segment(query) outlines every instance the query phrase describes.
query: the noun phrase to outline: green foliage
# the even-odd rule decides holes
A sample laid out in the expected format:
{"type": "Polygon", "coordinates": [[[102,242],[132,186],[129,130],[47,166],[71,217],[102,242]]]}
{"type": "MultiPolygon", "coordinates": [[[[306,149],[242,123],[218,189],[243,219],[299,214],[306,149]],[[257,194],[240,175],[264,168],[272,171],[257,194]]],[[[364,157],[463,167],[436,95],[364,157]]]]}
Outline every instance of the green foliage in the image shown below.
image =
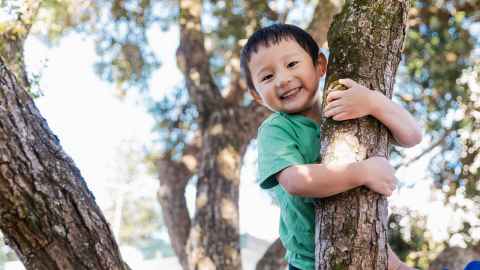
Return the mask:
{"type": "MultiPolygon", "coordinates": [[[[478,36],[472,35],[472,29],[479,26],[480,10],[477,1],[446,1],[445,5],[435,1],[423,0],[416,1],[412,13],[411,24],[406,42],[405,57],[400,72],[399,78],[401,82],[399,86],[404,105],[425,124],[425,133],[427,138],[434,142],[447,133],[445,140],[441,142],[437,149],[438,154],[434,156],[430,163],[429,169],[437,187],[445,191],[448,198],[456,195],[458,191],[465,194],[467,199],[480,201],[479,182],[480,177],[478,167],[480,147],[478,140],[480,124],[479,111],[479,95],[473,92],[468,82],[468,77],[478,77],[478,54],[472,54],[473,50],[479,48],[478,36]]],[[[479,215],[479,208],[471,209],[472,213],[479,215]]]]}
{"type": "Polygon", "coordinates": [[[96,49],[99,59],[94,68],[102,79],[116,84],[119,91],[124,94],[128,89],[138,89],[146,91],[148,87],[148,83],[153,72],[159,67],[160,63],[150,46],[148,34],[153,25],[159,26],[162,30],[166,30],[177,16],[174,11],[173,0],[169,0],[158,3],[149,0],[79,1],[45,0],[42,4],[42,8],[37,17],[34,34],[43,39],[47,44],[54,45],[64,36],[72,31],[96,37],[96,49]]]}
{"type": "Polygon", "coordinates": [[[162,145],[164,153],[168,153],[172,159],[176,159],[180,158],[187,143],[191,140],[198,129],[198,125],[195,121],[198,115],[196,109],[190,101],[187,90],[181,87],[177,87],[166,95],[163,99],[157,102],[151,99],[147,102],[149,110],[156,122],[154,129],[158,135],[156,142],[162,145]]]}
{"type": "Polygon", "coordinates": [[[102,1],[102,13],[103,17],[98,22],[96,50],[100,58],[95,68],[100,77],[105,80],[116,84],[118,89],[123,92],[132,88],[136,88],[146,91],[148,87],[148,83],[152,73],[159,67],[160,63],[150,47],[147,33],[151,26],[157,19],[154,13],[153,3],[149,0],[117,0],[113,1],[102,1]]]}

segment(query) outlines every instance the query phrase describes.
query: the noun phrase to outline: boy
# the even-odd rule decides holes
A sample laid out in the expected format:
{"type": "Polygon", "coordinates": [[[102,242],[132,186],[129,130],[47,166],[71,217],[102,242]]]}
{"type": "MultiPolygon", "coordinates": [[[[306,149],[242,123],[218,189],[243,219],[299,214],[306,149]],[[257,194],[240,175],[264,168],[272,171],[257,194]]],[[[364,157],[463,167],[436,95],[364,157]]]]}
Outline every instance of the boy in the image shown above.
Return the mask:
{"type": "MultiPolygon", "coordinates": [[[[279,202],[281,210],[280,227],[280,238],[287,251],[286,256],[290,269],[314,270],[314,214],[313,197],[327,197],[363,185],[379,193],[389,196],[393,192],[396,182],[393,169],[385,158],[375,157],[349,164],[334,166],[326,166],[320,163],[320,110],[318,85],[321,78],[326,72],[327,61],[310,35],[296,26],[284,24],[276,24],[256,31],[248,40],[242,51],[241,58],[241,66],[246,79],[249,91],[256,101],[275,112],[263,122],[258,131],[258,177],[262,188],[273,190],[279,202]]],[[[339,81],[350,89],[343,91],[334,91],[328,95],[324,115],[338,121],[361,117],[369,114],[380,120],[391,132],[397,143],[402,146],[410,147],[420,142],[421,132],[413,117],[405,110],[378,92],[370,90],[349,79],[339,81]]],[[[389,269],[411,269],[400,261],[389,248],[389,269]]]]}

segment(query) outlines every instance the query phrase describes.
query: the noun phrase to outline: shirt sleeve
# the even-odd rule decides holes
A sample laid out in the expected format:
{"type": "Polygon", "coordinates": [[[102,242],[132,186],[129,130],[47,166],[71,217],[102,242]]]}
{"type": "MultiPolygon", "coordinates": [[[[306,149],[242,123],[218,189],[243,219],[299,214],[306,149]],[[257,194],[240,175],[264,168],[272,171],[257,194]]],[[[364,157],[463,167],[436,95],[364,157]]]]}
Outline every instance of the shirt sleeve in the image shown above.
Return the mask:
{"type": "Polygon", "coordinates": [[[296,165],[305,164],[305,160],[299,150],[299,146],[292,133],[291,133],[285,128],[279,125],[275,125],[270,123],[260,128],[257,138],[258,156],[258,180],[262,189],[268,189],[276,186],[278,182],[275,175],[284,169],[291,166],[296,165]]]}

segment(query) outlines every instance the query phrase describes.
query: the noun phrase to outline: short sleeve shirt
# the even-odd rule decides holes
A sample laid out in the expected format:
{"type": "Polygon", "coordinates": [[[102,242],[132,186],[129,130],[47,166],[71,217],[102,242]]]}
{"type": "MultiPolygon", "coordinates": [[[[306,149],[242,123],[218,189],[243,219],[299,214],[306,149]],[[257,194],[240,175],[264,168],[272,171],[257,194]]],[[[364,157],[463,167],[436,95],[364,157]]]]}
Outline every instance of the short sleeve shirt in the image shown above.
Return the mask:
{"type": "Polygon", "coordinates": [[[315,221],[313,199],[289,194],[277,181],[276,174],[290,166],[296,165],[318,163],[320,162],[320,127],[312,120],[302,115],[281,113],[274,113],[262,123],[258,131],[257,139],[258,149],[258,179],[260,186],[264,189],[272,189],[280,206],[280,238],[287,251],[286,256],[287,261],[294,266],[303,270],[314,270],[315,256],[315,244],[314,233],[315,221]]]}

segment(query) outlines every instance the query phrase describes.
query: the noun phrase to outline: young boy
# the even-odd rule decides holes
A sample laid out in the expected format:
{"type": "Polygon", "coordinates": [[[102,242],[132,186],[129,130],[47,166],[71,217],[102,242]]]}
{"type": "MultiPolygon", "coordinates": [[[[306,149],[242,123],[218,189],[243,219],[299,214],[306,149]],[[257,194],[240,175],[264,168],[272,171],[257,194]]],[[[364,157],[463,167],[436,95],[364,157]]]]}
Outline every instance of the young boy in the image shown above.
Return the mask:
{"type": "MultiPolygon", "coordinates": [[[[314,253],[314,214],[313,197],[327,197],[363,185],[377,192],[388,196],[392,194],[396,184],[393,168],[385,158],[376,157],[350,164],[334,166],[327,166],[320,163],[320,110],[318,85],[321,78],[326,72],[327,61],[310,35],[296,26],[284,24],[276,24],[256,31],[248,40],[242,51],[241,58],[241,66],[247,82],[248,89],[256,101],[275,112],[263,122],[258,131],[258,176],[261,188],[273,190],[279,202],[281,210],[280,227],[280,238],[287,251],[286,256],[290,269],[313,270],[315,258],[314,253]]],[[[339,81],[350,89],[343,91],[334,91],[328,95],[324,116],[340,121],[370,115],[380,120],[391,132],[398,145],[410,147],[421,141],[421,131],[413,117],[405,110],[376,91],[371,91],[351,80],[345,79],[339,81]]],[[[400,261],[389,248],[389,269],[411,269],[400,261]]]]}

